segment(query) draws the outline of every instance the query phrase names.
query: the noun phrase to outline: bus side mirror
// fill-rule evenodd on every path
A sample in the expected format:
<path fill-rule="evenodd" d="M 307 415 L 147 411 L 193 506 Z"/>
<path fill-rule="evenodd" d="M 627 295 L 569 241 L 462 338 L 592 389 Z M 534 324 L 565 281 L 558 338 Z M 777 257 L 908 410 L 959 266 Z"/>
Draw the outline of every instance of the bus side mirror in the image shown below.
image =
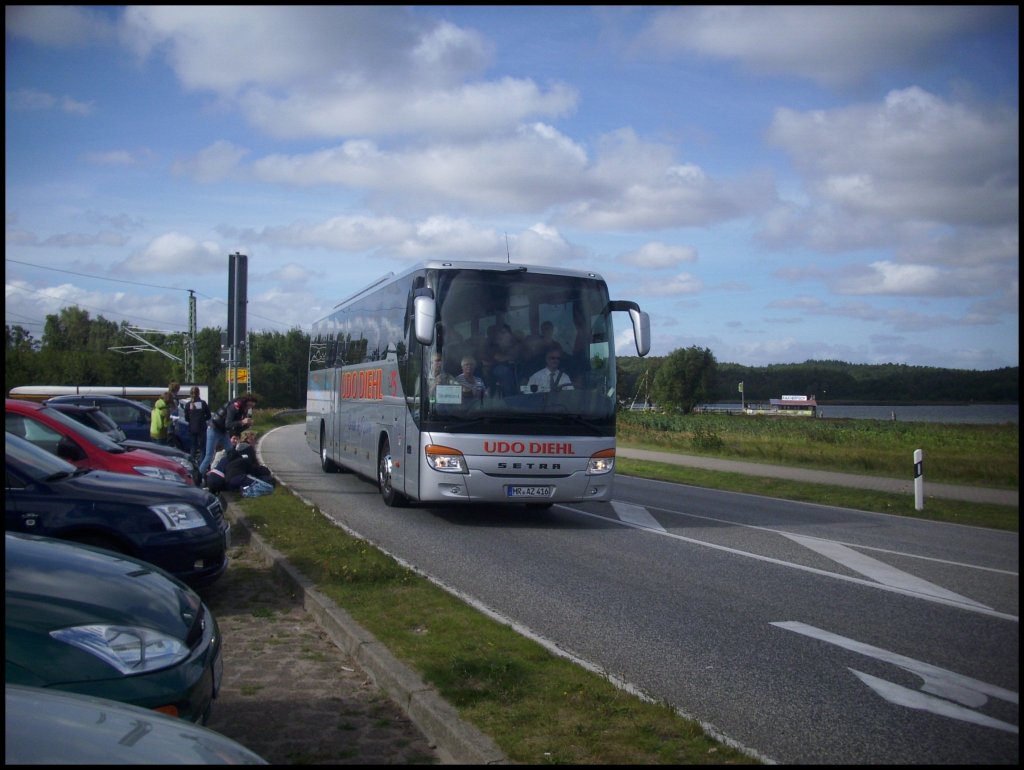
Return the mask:
<path fill-rule="evenodd" d="M 414 297 L 414 325 L 415 337 L 420 344 L 427 346 L 433 344 L 436 315 L 436 304 L 431 292 Z M 428 292 L 430 290 L 419 290 Z"/>
<path fill-rule="evenodd" d="M 650 318 L 647 312 L 631 308 L 629 312 L 633 327 L 635 342 L 638 353 L 641 357 L 646 356 L 650 350 L 651 341 L 650 334 Z"/>

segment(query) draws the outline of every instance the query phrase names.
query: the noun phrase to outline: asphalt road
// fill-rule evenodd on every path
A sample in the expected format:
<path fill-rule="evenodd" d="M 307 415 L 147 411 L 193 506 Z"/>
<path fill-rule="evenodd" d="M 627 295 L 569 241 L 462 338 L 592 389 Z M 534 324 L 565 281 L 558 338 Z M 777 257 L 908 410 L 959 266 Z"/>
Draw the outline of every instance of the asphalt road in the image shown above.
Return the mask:
<path fill-rule="evenodd" d="M 372 484 L 348 474 L 323 474 L 316 453 L 306 447 L 302 426 L 288 426 L 266 435 L 260 445 L 264 462 L 299 495 L 384 550 L 412 564 L 471 603 L 508 620 L 523 632 L 682 710 L 715 734 L 768 760 L 789 763 L 1015 763 L 1018 756 L 1018 535 L 620 477 L 612 505 L 558 506 L 543 513 L 494 506 L 385 508 Z"/>

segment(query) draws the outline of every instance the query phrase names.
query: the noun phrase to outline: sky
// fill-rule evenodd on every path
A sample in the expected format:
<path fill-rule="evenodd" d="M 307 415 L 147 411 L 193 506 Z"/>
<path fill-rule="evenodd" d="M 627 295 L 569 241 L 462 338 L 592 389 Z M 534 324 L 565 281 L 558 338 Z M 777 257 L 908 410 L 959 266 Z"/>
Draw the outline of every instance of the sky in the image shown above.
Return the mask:
<path fill-rule="evenodd" d="M 144 330 L 186 332 L 193 295 L 198 328 L 226 327 L 229 255 L 248 256 L 248 324 L 250 331 L 307 331 L 339 301 L 382 276 L 434 258 L 561 266 L 601 273 L 614 299 L 637 301 L 651 316 L 652 356 L 692 346 L 709 349 L 720 363 L 762 366 L 818 359 L 983 370 L 1019 365 L 1019 10 L 1017 6 L 428 6 L 21 6 L 6 6 L 5 321 L 41 338 L 46 315 L 69 306 Z M 628 319 L 616 319 L 618 353 L 635 356 Z"/>

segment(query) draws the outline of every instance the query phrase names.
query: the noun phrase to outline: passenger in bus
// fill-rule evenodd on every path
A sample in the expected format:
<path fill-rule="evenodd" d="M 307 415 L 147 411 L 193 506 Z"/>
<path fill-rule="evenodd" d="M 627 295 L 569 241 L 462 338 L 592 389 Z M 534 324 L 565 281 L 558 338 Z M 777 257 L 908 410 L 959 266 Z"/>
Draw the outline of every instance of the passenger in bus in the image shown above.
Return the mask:
<path fill-rule="evenodd" d="M 475 359 L 471 356 L 466 356 L 461 360 L 462 371 L 456 378 L 456 383 L 462 386 L 462 392 L 464 400 L 471 398 L 481 398 L 487 389 L 484 380 L 474 374 L 476 363 Z"/>
<path fill-rule="evenodd" d="M 539 334 L 530 334 L 524 342 L 526 371 L 531 371 L 544 366 L 546 352 L 553 347 L 564 353 L 563 346 L 554 338 L 555 326 L 549 319 L 541 323 Z"/>
<path fill-rule="evenodd" d="M 433 401 L 436 397 L 436 389 L 438 385 L 451 385 L 456 384 L 456 378 L 452 376 L 445 371 L 443 365 L 443 356 L 438 353 L 433 353 L 431 357 L 431 366 L 428 375 L 428 390 L 429 396 Z"/>
<path fill-rule="evenodd" d="M 484 362 L 485 378 L 490 384 L 492 394 L 505 397 L 517 394 L 520 390 L 516 370 L 516 362 L 521 353 L 521 344 L 507 324 L 501 323 L 492 327 L 489 334 L 489 341 Z"/>
<path fill-rule="evenodd" d="M 527 384 L 530 392 L 554 392 L 574 389 L 572 381 L 568 374 L 560 369 L 563 354 L 560 348 L 552 347 L 547 352 L 545 356 L 545 367 L 532 375 L 529 379 Z"/>

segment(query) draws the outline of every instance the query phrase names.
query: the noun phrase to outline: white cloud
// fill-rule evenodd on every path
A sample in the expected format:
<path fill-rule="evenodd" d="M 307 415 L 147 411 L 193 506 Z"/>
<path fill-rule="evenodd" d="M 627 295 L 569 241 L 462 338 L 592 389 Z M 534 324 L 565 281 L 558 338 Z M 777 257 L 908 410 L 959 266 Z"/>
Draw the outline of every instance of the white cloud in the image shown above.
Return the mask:
<path fill-rule="evenodd" d="M 703 290 L 704 286 L 700 278 L 689 273 L 684 273 L 654 281 L 647 282 L 641 287 L 641 291 L 648 296 L 672 296 L 697 294 Z"/>
<path fill-rule="evenodd" d="M 161 273 L 179 275 L 183 272 L 196 273 L 223 272 L 225 252 L 218 244 L 210 241 L 201 242 L 190 236 L 179 232 L 169 232 L 156 237 L 137 254 L 114 266 L 114 272 L 122 270 L 137 274 L 154 274 Z"/>
<path fill-rule="evenodd" d="M 668 55 L 686 52 L 737 62 L 754 73 L 798 76 L 829 86 L 845 86 L 863 81 L 880 70 L 911 65 L 942 56 L 945 43 L 970 31 L 1012 20 L 1006 10 L 987 7 L 949 6 L 793 6 L 690 6 L 673 8 L 656 13 L 634 46 L 637 51 L 649 49 Z"/>
<path fill-rule="evenodd" d="M 97 9 L 80 6 L 57 5 L 5 6 L 5 34 L 26 39 L 36 44 L 63 48 L 81 46 L 100 41 L 113 39 L 114 28 L 112 23 L 103 12 Z"/>
<path fill-rule="evenodd" d="M 202 183 L 211 183 L 242 176 L 247 172 L 240 166 L 249 151 L 224 140 L 213 143 L 192 158 L 174 163 L 171 168 L 174 173 L 186 175 Z"/>
<path fill-rule="evenodd" d="M 854 215 L 868 215 L 884 222 L 920 220 L 957 225 L 1002 225 L 1018 217 L 1019 118 L 1015 110 L 984 112 L 942 99 L 917 87 L 890 92 L 882 103 L 800 113 L 789 109 L 779 109 L 769 130 L 768 140 L 786 150 L 822 203 L 840 208 Z"/>
<path fill-rule="evenodd" d="M 103 166 L 136 166 L 148 161 L 153 157 L 153 153 L 145 149 L 136 151 L 123 149 L 87 153 L 85 157 L 88 162 Z"/>
<path fill-rule="evenodd" d="M 45 111 L 57 109 L 69 114 L 84 116 L 89 116 L 95 112 L 95 102 L 77 100 L 67 96 L 58 97 L 46 92 L 30 88 L 23 88 L 6 92 L 6 104 L 9 109 L 20 111 Z"/>
<path fill-rule="evenodd" d="M 644 268 L 656 269 L 660 268 L 673 267 L 685 262 L 697 262 L 697 250 L 690 246 L 679 246 L 657 242 L 650 242 L 633 251 L 623 255 L 622 262 Z"/>
<path fill-rule="evenodd" d="M 491 45 L 475 32 L 448 23 L 422 20 L 405 8 L 380 6 L 306 7 L 300 15 L 285 6 L 264 6 L 257 14 L 244 7 L 205 7 L 146 6 L 129 8 L 124 15 L 124 41 L 142 56 L 163 53 L 186 88 L 214 93 L 237 104 L 253 126 L 276 138 L 342 138 L 351 136 L 429 133 L 450 136 L 478 136 L 511 127 L 532 116 L 561 117 L 575 109 L 577 97 L 573 90 L 556 83 L 546 92 L 530 80 L 507 77 L 491 82 L 477 81 L 492 60 Z"/>
<path fill-rule="evenodd" d="M 389 150 L 369 141 L 351 141 L 336 147 L 304 155 L 273 155 L 258 159 L 252 165 L 252 173 L 262 181 L 301 186 L 324 184 L 366 188 L 402 200 L 425 200 L 436 206 L 439 201 L 448 201 L 476 210 L 541 211 L 576 195 L 584 183 L 585 152 L 562 135 L 546 127 L 528 126 L 508 136 L 471 144 L 444 144 Z"/>

